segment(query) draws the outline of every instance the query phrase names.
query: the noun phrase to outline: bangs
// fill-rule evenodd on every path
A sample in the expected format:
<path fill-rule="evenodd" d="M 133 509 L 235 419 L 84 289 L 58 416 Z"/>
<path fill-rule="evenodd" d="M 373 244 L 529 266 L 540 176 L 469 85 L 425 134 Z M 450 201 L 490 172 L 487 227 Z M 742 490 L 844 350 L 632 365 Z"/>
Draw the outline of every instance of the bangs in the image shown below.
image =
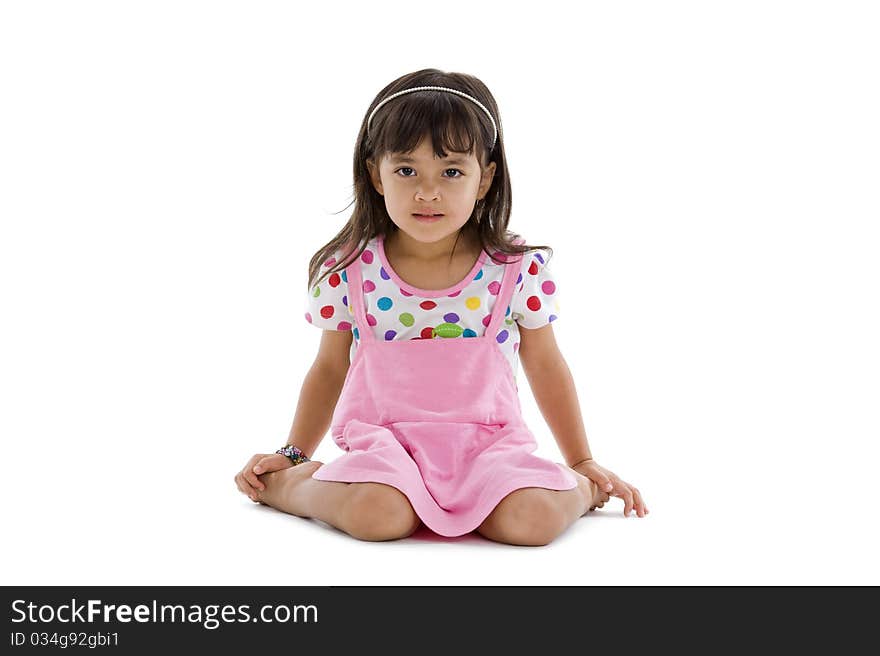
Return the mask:
<path fill-rule="evenodd" d="M 435 154 L 444 159 L 450 152 L 474 154 L 481 163 L 485 160 L 476 149 L 485 147 L 485 127 L 481 120 L 482 109 L 469 107 L 472 103 L 447 93 L 434 93 L 429 95 L 408 94 L 397 99 L 380 109 L 370 125 L 370 139 L 374 158 L 379 159 L 386 153 L 408 153 L 416 149 L 423 138 L 428 137 L 431 141 Z"/>

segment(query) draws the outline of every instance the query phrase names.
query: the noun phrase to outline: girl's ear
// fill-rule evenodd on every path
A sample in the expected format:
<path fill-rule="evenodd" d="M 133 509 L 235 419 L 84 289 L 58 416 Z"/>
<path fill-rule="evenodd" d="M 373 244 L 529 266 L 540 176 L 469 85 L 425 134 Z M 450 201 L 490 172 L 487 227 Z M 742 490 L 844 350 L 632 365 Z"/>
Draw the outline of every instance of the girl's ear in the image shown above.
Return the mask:
<path fill-rule="evenodd" d="M 492 161 L 483 171 L 478 191 L 477 198 L 482 199 L 487 193 L 491 185 L 496 167 L 496 162 Z"/>
<path fill-rule="evenodd" d="M 383 195 L 383 189 L 380 175 L 379 174 L 378 168 L 372 160 L 366 159 L 366 164 L 370 175 L 371 181 L 378 194 Z"/>

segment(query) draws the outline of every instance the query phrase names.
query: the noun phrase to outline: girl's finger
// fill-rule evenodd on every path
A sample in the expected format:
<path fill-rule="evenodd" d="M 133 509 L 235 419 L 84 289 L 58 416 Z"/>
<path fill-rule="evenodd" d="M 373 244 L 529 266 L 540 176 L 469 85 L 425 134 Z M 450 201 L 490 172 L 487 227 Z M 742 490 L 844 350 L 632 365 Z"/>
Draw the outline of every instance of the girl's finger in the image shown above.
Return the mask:
<path fill-rule="evenodd" d="M 625 502 L 624 515 L 628 516 L 632 509 L 634 504 L 634 501 L 632 492 L 629 488 L 623 481 L 619 481 L 619 490 L 616 495 L 622 498 Z"/>
<path fill-rule="evenodd" d="M 290 461 L 286 456 L 279 454 L 274 454 L 263 458 L 257 462 L 253 468 L 253 470 L 257 475 L 279 470 L 284 468 Z"/>
<path fill-rule="evenodd" d="M 265 489 L 265 485 L 259 480 L 257 476 L 252 469 L 246 469 L 243 474 L 245 479 L 253 488 L 257 490 L 261 490 Z"/>
<path fill-rule="evenodd" d="M 238 475 L 246 489 L 245 493 L 252 497 L 253 488 L 261 482 L 253 475 L 253 467 L 263 456 L 263 454 L 256 454 L 250 458 L 248 462 Z"/>
<path fill-rule="evenodd" d="M 637 514 L 640 517 L 644 517 L 648 511 L 644 503 L 644 501 L 638 489 L 633 486 L 631 487 L 634 497 L 634 503 Z"/>
<path fill-rule="evenodd" d="M 265 485 L 256 476 L 276 471 L 283 469 L 284 460 L 289 460 L 286 456 L 279 454 L 274 454 L 260 459 L 252 468 L 250 473 L 255 480 L 254 487 L 259 490 L 265 490 Z"/>
<path fill-rule="evenodd" d="M 256 494 L 252 487 L 246 483 L 244 478 L 240 472 L 235 478 L 236 484 L 239 490 L 244 494 L 253 500 L 256 500 Z"/>

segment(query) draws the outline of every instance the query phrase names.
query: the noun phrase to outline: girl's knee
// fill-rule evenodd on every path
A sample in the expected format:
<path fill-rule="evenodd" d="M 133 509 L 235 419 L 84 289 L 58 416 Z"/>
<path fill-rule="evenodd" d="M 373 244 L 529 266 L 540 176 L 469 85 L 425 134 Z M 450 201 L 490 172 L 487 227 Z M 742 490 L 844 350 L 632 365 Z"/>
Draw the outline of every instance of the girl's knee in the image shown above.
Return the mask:
<path fill-rule="evenodd" d="M 351 493 L 346 501 L 343 511 L 343 529 L 357 539 L 372 541 L 381 541 L 405 538 L 414 533 L 420 525 L 420 521 L 406 496 L 394 487 L 377 483 L 353 483 Z"/>
<path fill-rule="evenodd" d="M 526 546 L 543 546 L 549 544 L 561 533 L 565 526 L 563 513 L 549 491 L 543 489 L 526 488 L 515 491 L 506 497 L 494 511 L 491 526 L 487 527 L 492 533 L 491 537 L 510 544 Z"/>

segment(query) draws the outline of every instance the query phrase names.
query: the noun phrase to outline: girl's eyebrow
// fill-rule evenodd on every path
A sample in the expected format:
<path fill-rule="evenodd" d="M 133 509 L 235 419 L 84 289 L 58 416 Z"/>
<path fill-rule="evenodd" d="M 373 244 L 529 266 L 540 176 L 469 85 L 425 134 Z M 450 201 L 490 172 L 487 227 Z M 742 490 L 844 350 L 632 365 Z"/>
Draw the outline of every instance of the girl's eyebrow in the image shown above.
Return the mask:
<path fill-rule="evenodd" d="M 450 164 L 465 165 L 470 163 L 468 160 L 460 157 L 452 157 L 454 158 L 443 159 L 444 164 Z M 415 163 L 416 160 L 407 156 L 392 156 L 390 161 L 400 163 Z"/>

